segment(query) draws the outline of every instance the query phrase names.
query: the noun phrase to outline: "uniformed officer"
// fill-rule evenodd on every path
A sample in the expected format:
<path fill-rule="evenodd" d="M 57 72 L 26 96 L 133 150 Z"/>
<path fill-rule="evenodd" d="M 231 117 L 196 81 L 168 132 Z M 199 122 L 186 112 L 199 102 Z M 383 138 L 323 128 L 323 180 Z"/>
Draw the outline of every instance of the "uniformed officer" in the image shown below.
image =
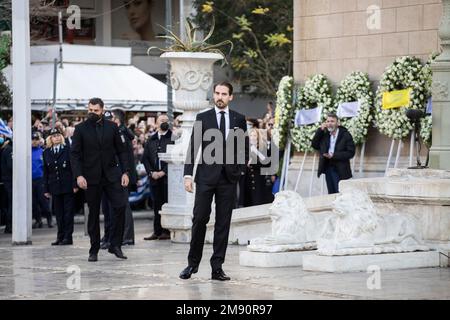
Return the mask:
<path fill-rule="evenodd" d="M 44 166 L 44 174 L 43 178 L 44 190 L 44 195 L 48 198 L 52 197 L 52 210 L 56 216 L 58 232 L 57 233 L 57 240 L 51 245 L 72 245 L 73 241 L 72 237 L 74 226 L 74 194 L 79 191 L 72 173 L 70 158 L 70 147 L 66 144 L 63 136 L 58 129 L 52 129 L 49 136 L 46 140 L 47 149 L 43 152 Z"/>

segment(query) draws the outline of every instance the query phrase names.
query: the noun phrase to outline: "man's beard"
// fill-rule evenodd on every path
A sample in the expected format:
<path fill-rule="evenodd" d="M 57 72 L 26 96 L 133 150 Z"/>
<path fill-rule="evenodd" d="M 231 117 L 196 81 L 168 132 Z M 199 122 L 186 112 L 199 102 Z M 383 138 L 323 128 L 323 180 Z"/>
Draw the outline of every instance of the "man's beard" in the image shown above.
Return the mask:
<path fill-rule="evenodd" d="M 217 100 L 219 101 L 215 102 L 216 107 L 221 108 L 219 109 L 224 109 L 228 106 L 221 100 Z"/>

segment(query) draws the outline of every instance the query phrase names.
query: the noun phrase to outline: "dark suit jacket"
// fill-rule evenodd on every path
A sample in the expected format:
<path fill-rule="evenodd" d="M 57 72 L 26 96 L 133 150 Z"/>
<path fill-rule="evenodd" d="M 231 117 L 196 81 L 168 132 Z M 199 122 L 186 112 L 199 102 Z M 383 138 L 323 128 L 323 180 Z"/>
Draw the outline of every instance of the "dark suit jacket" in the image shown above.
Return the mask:
<path fill-rule="evenodd" d="M 122 173 L 129 172 L 129 166 L 126 149 L 126 144 L 122 140 L 117 125 L 111 121 L 102 119 L 103 127 L 103 135 L 101 141 L 97 138 L 96 124 L 89 121 L 86 121 L 76 126 L 72 140 L 71 155 L 71 162 L 73 174 L 75 179 L 82 175 L 86 179 L 88 184 L 99 184 L 104 173 L 106 180 L 111 183 L 120 181 Z"/>
<path fill-rule="evenodd" d="M 122 125 L 120 126 L 119 127 L 119 134 L 120 132 L 122 142 L 125 141 L 125 149 L 126 149 L 129 168 L 129 176 L 130 180 L 129 184 L 130 184 L 129 188 L 135 190 L 137 186 L 136 187 L 137 181 L 137 175 L 134 155 L 132 142 L 135 138 L 135 134 L 129 129 L 126 126 Z"/>
<path fill-rule="evenodd" d="M 330 135 L 328 131 L 325 131 L 320 128 L 316 131 L 315 135 L 312 141 L 312 147 L 320 152 L 320 158 L 319 163 L 318 176 L 325 173 L 326 167 L 331 165 L 335 167 L 338 173 L 340 180 L 350 179 L 352 176 L 350 161 L 355 155 L 355 145 L 352 136 L 345 127 L 339 127 L 339 132 L 335 147 L 335 151 L 332 159 L 327 159 L 322 155 L 328 153 L 330 142 Z"/>
<path fill-rule="evenodd" d="M 218 183 L 223 166 L 222 164 L 207 164 L 204 160 L 204 150 L 214 141 L 205 141 L 204 136 L 205 132 L 210 129 L 219 129 L 215 110 L 215 108 L 198 114 L 196 118 L 196 122 L 201 124 L 201 136 L 198 128 L 194 125 L 190 141 L 186 162 L 184 169 L 184 175 L 193 175 L 195 159 L 200 148 L 200 142 L 195 143 L 194 138 L 197 134 L 201 139 L 202 154 L 196 171 L 195 182 L 197 183 L 213 185 Z M 238 138 L 234 137 L 234 148 L 233 152 L 234 158 L 231 164 L 225 164 L 225 170 L 228 180 L 232 183 L 237 183 L 241 177 L 241 172 L 245 171 L 245 164 L 248 158 L 248 146 L 247 139 L 244 140 L 245 148 L 239 147 L 241 142 L 237 142 Z M 227 148 L 231 148 L 233 144 L 233 130 L 236 134 L 240 128 L 242 133 L 247 131 L 246 120 L 244 116 L 234 111 L 229 110 L 230 126 L 230 130 L 227 141 Z M 245 159 L 244 163 L 240 163 L 239 159 Z"/>
<path fill-rule="evenodd" d="M 13 163 L 12 154 L 13 150 L 12 141 L 10 141 L 8 145 L 2 147 L 1 160 L 1 181 L 5 183 L 12 183 L 13 167 Z"/>
<path fill-rule="evenodd" d="M 170 129 L 165 135 L 161 137 L 161 140 L 158 139 L 158 133 L 153 134 L 148 140 L 145 146 L 142 161 L 145 167 L 147 173 L 149 176 L 151 172 L 156 171 L 164 171 L 166 175 L 162 178 L 167 184 L 167 170 L 168 166 L 166 162 L 161 161 L 161 166 L 162 167 L 158 168 L 158 164 L 159 160 L 158 153 L 165 153 L 167 149 L 167 144 L 173 144 L 172 137 L 172 132 Z M 154 184 L 162 179 L 156 180 L 150 178 L 151 183 Z"/>
<path fill-rule="evenodd" d="M 73 177 L 70 159 L 70 147 L 66 144 L 65 146 L 61 145 L 59 152 L 55 155 L 52 148 L 44 150 L 43 155 L 43 184 L 45 193 L 49 192 L 51 195 L 69 194 L 73 193 L 73 188 L 76 187 L 76 181 Z"/>

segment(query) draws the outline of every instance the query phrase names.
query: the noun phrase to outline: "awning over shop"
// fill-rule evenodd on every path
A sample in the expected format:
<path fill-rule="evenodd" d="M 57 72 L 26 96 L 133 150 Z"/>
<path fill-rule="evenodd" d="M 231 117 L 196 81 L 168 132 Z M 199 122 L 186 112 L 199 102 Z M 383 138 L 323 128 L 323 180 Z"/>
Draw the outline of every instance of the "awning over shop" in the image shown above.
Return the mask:
<path fill-rule="evenodd" d="M 167 111 L 167 88 L 165 84 L 131 65 L 131 48 L 119 48 L 71 45 L 63 45 L 63 68 L 57 67 L 56 107 L 58 111 L 79 110 L 84 110 L 90 98 L 95 97 L 102 98 L 106 106 L 121 105 L 127 110 L 134 111 Z M 47 110 L 52 104 L 53 99 L 54 59 L 59 59 L 59 46 L 37 46 L 31 48 L 31 61 L 30 74 L 32 110 Z M 11 88 L 12 86 L 12 66 L 9 66 L 2 70 Z"/>

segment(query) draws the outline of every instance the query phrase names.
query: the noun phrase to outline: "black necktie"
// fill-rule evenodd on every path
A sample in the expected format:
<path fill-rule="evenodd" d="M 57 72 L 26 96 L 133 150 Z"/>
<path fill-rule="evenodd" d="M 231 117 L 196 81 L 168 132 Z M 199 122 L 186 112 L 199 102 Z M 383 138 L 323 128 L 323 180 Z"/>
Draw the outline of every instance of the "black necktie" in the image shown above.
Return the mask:
<path fill-rule="evenodd" d="M 222 111 L 219 113 L 221 114 L 220 123 L 220 130 L 222 135 L 223 147 L 223 158 L 225 160 L 221 163 L 225 164 L 226 154 L 226 131 L 225 127 L 226 127 L 225 117 L 225 113 L 226 112 Z"/>
<path fill-rule="evenodd" d="M 103 132 L 102 132 L 103 130 L 102 125 L 99 121 L 97 124 L 96 122 L 96 126 L 97 138 L 100 145 L 102 144 Z"/>

